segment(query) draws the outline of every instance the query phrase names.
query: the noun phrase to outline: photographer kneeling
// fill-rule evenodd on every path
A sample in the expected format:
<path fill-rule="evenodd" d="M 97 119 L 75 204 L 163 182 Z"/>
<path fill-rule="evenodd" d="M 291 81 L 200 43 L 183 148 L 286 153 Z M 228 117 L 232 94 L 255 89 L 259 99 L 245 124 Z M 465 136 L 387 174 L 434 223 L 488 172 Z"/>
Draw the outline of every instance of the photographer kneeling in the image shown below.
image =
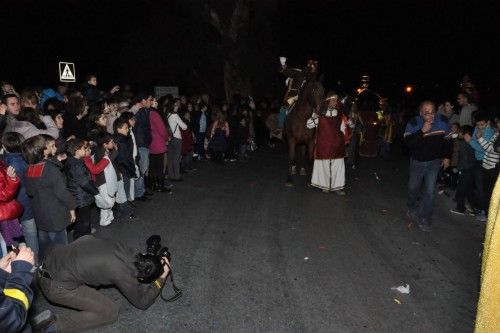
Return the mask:
<path fill-rule="evenodd" d="M 87 234 L 69 245 L 56 245 L 48 250 L 39 269 L 39 284 L 44 295 L 50 301 L 79 311 L 72 312 L 67 315 L 55 316 L 56 332 L 76 331 L 98 327 L 113 323 L 118 319 L 118 307 L 108 298 L 89 286 L 97 287 L 108 285 L 112 285 L 119 289 L 131 304 L 142 310 L 149 308 L 160 294 L 166 279 L 170 271 L 168 257 L 168 250 L 164 249 L 158 250 L 161 245 L 157 242 L 158 248 L 151 250 L 150 241 L 154 236 L 148 239 L 148 249 L 147 253 L 134 254 L 133 250 L 118 241 L 99 239 Z"/>

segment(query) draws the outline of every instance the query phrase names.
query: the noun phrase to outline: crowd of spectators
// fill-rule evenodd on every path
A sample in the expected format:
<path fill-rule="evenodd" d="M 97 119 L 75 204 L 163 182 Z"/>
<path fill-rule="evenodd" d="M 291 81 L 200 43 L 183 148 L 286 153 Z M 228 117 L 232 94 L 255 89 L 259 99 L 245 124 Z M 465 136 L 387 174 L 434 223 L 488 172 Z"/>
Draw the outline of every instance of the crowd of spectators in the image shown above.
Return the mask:
<path fill-rule="evenodd" d="M 430 231 L 432 222 L 432 206 L 437 182 L 439 188 L 438 193 L 442 194 L 446 188 L 454 191 L 453 199 L 457 206 L 449 211 L 453 214 L 475 216 L 477 220 L 483 222 L 487 220 L 490 199 L 499 171 L 500 143 L 498 136 L 500 129 L 500 120 L 499 115 L 480 108 L 479 96 L 471 81 L 464 81 L 461 91 L 457 94 L 456 105 L 452 99 L 445 100 L 436 108 L 434 103 L 429 101 L 422 103 L 419 116 L 409 121 L 405 131 L 405 141 L 410 150 L 411 159 L 409 189 L 408 216 L 424 231 Z M 421 203 L 419 211 L 416 210 L 416 201 L 420 195 Z"/>
<path fill-rule="evenodd" d="M 21 275 L 43 261 L 45 251 L 52 245 L 63 245 L 115 223 L 136 220 L 135 207 L 145 201 L 154 200 L 154 193 L 172 193 L 175 182 L 183 181 L 186 174 L 195 171 L 195 160 L 209 160 L 221 165 L 227 162 L 244 162 L 248 156 L 247 148 L 254 150 L 257 143 L 264 144 L 269 136 L 264 119 L 269 112 L 266 102 L 256 105 L 252 98 L 235 96 L 231 103 L 215 104 L 207 94 L 174 97 L 170 95 L 156 99 L 150 91 L 132 92 L 129 86 L 114 86 L 109 92 L 99 89 L 96 75 L 89 75 L 80 89 L 61 84 L 53 88 L 26 89 L 18 93 L 11 83 L 2 82 L 0 93 L 0 131 L 2 150 L 0 157 L 0 257 L 4 257 L 1 267 L 13 272 L 19 268 Z M 28 265 L 14 264 L 17 259 L 12 250 L 25 243 L 31 256 Z M 31 291 L 24 296 L 29 284 L 28 280 L 25 288 L 16 288 L 26 312 L 32 299 Z M 2 276 L 2 288 L 8 288 Z M 19 258 L 27 257 L 23 249 Z"/>
<path fill-rule="evenodd" d="M 260 103 L 258 107 L 252 98 L 235 96 L 231 103 L 214 104 L 208 94 L 174 97 L 170 95 L 156 99 L 150 92 L 138 91 L 134 94 L 128 86 L 115 86 L 109 91 L 99 90 L 96 75 L 89 75 L 80 89 L 69 89 L 67 85 L 60 83 L 56 88 L 28 89 L 18 93 L 10 83 L 3 82 L 1 87 L 0 124 L 2 151 L 3 198 L 1 206 L 0 227 L 3 251 L 22 237 L 35 254 L 41 256 L 45 247 L 51 244 L 66 244 L 68 240 L 67 229 L 72 230 L 72 240 L 91 233 L 97 225 L 104 227 L 116 220 L 135 220 L 134 208 L 139 202 L 149 200 L 154 192 L 171 193 L 174 182 L 184 181 L 183 175 L 195 170 L 193 160 L 207 159 L 219 164 L 236 161 L 244 162 L 248 156 L 247 149 L 255 149 L 256 143 L 263 144 L 269 136 L 265 121 L 269 111 L 266 103 Z"/>

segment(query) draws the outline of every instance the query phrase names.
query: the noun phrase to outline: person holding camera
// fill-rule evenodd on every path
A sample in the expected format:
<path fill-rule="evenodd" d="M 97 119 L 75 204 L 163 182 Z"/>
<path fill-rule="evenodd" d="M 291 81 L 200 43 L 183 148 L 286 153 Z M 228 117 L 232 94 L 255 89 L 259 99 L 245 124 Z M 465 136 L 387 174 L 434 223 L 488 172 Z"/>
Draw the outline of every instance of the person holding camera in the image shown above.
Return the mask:
<path fill-rule="evenodd" d="M 97 287 L 105 285 L 113 285 L 124 295 L 131 304 L 140 309 L 145 310 L 150 307 L 161 292 L 166 279 L 170 272 L 169 261 L 169 254 L 167 248 L 161 248 L 159 236 L 153 236 L 147 241 L 148 248 L 146 253 L 136 253 L 119 241 L 99 239 L 87 234 L 69 245 L 57 245 L 49 249 L 39 269 L 39 284 L 44 295 L 50 302 L 77 310 L 66 315 L 55 315 L 54 320 L 57 332 L 71 332 L 94 328 L 114 323 L 118 317 L 118 306 L 108 298 L 92 287 Z"/>
<path fill-rule="evenodd" d="M 28 311 L 33 301 L 33 292 L 30 287 L 33 276 L 31 272 L 35 261 L 33 251 L 22 244 L 20 247 L 8 253 L 0 259 L 0 332 L 19 332 L 23 330 L 27 324 Z"/>

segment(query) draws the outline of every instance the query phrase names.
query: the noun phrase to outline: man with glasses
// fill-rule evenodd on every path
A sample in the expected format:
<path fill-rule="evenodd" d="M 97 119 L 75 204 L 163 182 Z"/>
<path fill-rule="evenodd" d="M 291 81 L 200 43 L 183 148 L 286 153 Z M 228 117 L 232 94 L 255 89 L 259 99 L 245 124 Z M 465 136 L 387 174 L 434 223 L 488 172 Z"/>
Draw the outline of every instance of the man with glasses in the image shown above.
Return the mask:
<path fill-rule="evenodd" d="M 445 136 L 450 132 L 450 127 L 446 119 L 441 115 L 436 115 L 434 102 L 429 101 L 424 101 L 419 106 L 420 115 L 414 118 L 407 124 L 404 136 L 405 140 L 410 152 L 410 171 L 408 187 L 408 193 L 407 214 L 411 221 L 417 223 L 419 227 L 422 231 L 430 232 L 431 228 L 433 208 L 433 203 L 436 183 L 439 171 L 442 166 L 445 169 L 449 166 L 452 149 L 451 140 L 445 140 Z M 420 196 L 420 206 L 417 211 L 417 203 Z"/>

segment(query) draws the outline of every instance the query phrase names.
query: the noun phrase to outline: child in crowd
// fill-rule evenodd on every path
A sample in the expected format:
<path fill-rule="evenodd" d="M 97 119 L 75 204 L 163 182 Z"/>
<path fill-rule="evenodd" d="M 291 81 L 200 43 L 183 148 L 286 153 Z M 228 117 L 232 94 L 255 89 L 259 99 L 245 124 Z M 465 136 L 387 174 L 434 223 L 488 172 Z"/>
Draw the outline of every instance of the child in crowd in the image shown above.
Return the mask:
<path fill-rule="evenodd" d="M 228 138 L 230 134 L 229 124 L 227 123 L 225 115 L 221 112 L 217 112 L 210 133 L 210 139 L 208 147 L 211 154 L 212 159 L 215 163 L 224 164 L 224 156 L 228 149 Z"/>
<path fill-rule="evenodd" d="M 451 213 L 461 215 L 465 215 L 466 212 L 465 201 L 466 198 L 471 208 L 471 213 L 478 206 L 474 192 L 475 176 L 475 169 L 476 161 L 473 148 L 467 143 L 470 141 L 473 134 L 473 126 L 466 125 L 461 128 L 458 140 L 458 157 L 457 168 L 459 172 L 458 182 L 455 194 L 455 199 L 457 203 L 456 208 L 450 210 Z"/>
<path fill-rule="evenodd" d="M 65 165 L 68 178 L 68 189 L 75 199 L 77 207 L 76 212 L 76 220 L 74 226 L 73 239 L 75 240 L 82 236 L 91 234 L 92 207 L 95 201 L 94 195 L 100 193 L 92 181 L 91 176 L 83 161 L 86 155 L 87 150 L 90 150 L 89 144 L 80 139 L 71 139 L 66 144 L 66 152 L 68 157 Z"/>
<path fill-rule="evenodd" d="M 476 192 L 478 203 L 478 210 L 476 216 L 479 221 L 486 222 L 486 213 L 489 203 L 490 198 L 488 195 L 488 189 L 492 176 L 493 172 L 485 172 L 485 170 L 490 170 L 483 167 L 483 162 L 486 158 L 486 163 L 490 166 L 495 163 L 487 157 L 486 152 L 479 142 L 479 138 L 489 142 L 496 131 L 491 127 L 489 115 L 483 112 L 478 112 L 475 116 L 475 126 L 473 135 L 468 142 L 474 150 L 475 154 L 476 162 L 475 178 Z"/>
<path fill-rule="evenodd" d="M 460 138 L 461 133 L 461 129 L 459 123 L 456 122 L 451 125 L 451 130 L 449 134 L 445 137 L 445 139 L 454 141 L 453 142 L 453 152 L 452 157 L 450 163 L 450 167 L 456 167 L 458 162 L 459 136 Z"/>
<path fill-rule="evenodd" d="M 100 208 L 100 219 L 99 224 L 102 226 L 106 226 L 112 223 L 114 219 L 114 217 L 112 209 L 115 203 L 116 194 L 118 189 L 118 180 L 115 166 L 114 165 L 117 155 L 116 146 L 112 135 L 108 133 L 102 133 L 97 139 L 95 153 L 92 158 L 96 163 L 98 165 L 104 166 L 103 172 L 95 172 L 95 184 L 100 192 L 95 196 L 97 208 Z M 93 163 L 91 157 L 86 157 L 86 159 L 90 159 L 90 163 Z M 104 165 L 103 162 L 107 162 Z"/>
<path fill-rule="evenodd" d="M 449 167 L 445 170 L 441 169 L 439 173 L 438 179 L 439 185 L 439 194 L 443 193 L 445 187 L 450 187 L 454 188 L 457 184 L 459 175 L 458 174 L 457 163 L 458 165 L 459 143 L 459 138 L 461 134 L 460 129 L 460 124 L 455 122 L 451 126 L 451 130 L 449 134 L 444 139 L 449 140 L 453 143 L 453 150 L 451 158 Z"/>
<path fill-rule="evenodd" d="M 484 157 L 482 161 L 482 172 L 484 185 L 484 189 L 486 201 L 486 211 L 488 211 L 489 207 L 490 200 L 493 190 L 498 174 L 498 167 L 500 158 L 500 154 L 495 151 L 494 145 L 497 140 L 499 136 L 500 125 L 498 122 L 491 125 L 495 130 L 493 135 L 490 139 L 486 139 L 483 135 L 483 131 L 476 131 L 477 140 L 481 147 L 485 151 Z"/>
<path fill-rule="evenodd" d="M 32 209 L 31 200 L 26 193 L 25 182 L 25 177 L 27 165 L 22 156 L 21 152 L 24 139 L 21 134 L 14 132 L 5 132 L 2 137 L 2 144 L 4 151 L 3 158 L 2 158 L 5 164 L 13 167 L 21 182 L 20 183 L 19 191 L 17 193 L 17 200 L 22 206 L 23 212 L 19 219 L 21 223 L 22 232 L 27 245 L 34 252 L 35 260 L 37 260 L 38 250 L 38 241 L 37 230 Z"/>
<path fill-rule="evenodd" d="M 55 141 L 49 141 L 42 135 L 37 135 L 25 141 L 22 148 L 23 157 L 28 164 L 28 168 L 26 172 L 26 192 L 32 199 L 32 203 L 33 213 L 38 230 L 39 250 L 39 257 L 43 259 L 43 252 L 49 244 L 67 244 L 68 242 L 66 227 L 77 220 L 75 212 L 76 204 L 75 200 L 67 188 L 65 177 L 61 171 L 62 165 L 58 160 L 50 158 L 55 150 Z"/>
<path fill-rule="evenodd" d="M 135 127 L 136 121 L 134 114 L 131 112 L 123 112 L 120 117 L 126 121 L 129 127 L 129 135 L 132 140 L 133 147 L 133 151 L 132 155 L 135 165 L 136 172 L 136 176 L 139 174 L 138 159 L 139 159 L 137 146 L 135 136 L 133 129 Z M 135 180 L 137 177 L 134 177 L 134 181 L 129 181 L 130 185 L 125 187 L 125 191 L 129 202 L 133 204 L 135 197 Z M 141 201 L 147 200 L 145 196 L 137 199 Z M 115 149 L 116 151 L 116 146 Z"/>
<path fill-rule="evenodd" d="M 0 159 L 0 233 L 4 241 L 6 246 L 14 245 L 14 241 L 18 241 L 18 238 L 22 237 L 22 233 L 18 218 L 22 215 L 22 207 L 16 200 L 16 194 L 20 185 L 20 178 L 16 175 L 16 171 L 12 166 L 8 166 Z"/>
<path fill-rule="evenodd" d="M 135 163 L 133 157 L 133 141 L 129 134 L 129 129 L 128 122 L 122 118 L 117 118 L 113 124 L 114 132 L 114 140 L 117 146 L 118 155 L 116 160 L 118 179 L 119 177 L 118 188 L 116 199 L 118 205 L 120 217 L 123 217 L 131 219 L 135 219 L 136 217 L 133 213 L 131 205 L 128 203 L 127 196 L 125 189 L 130 187 L 131 179 L 137 177 Z"/>

